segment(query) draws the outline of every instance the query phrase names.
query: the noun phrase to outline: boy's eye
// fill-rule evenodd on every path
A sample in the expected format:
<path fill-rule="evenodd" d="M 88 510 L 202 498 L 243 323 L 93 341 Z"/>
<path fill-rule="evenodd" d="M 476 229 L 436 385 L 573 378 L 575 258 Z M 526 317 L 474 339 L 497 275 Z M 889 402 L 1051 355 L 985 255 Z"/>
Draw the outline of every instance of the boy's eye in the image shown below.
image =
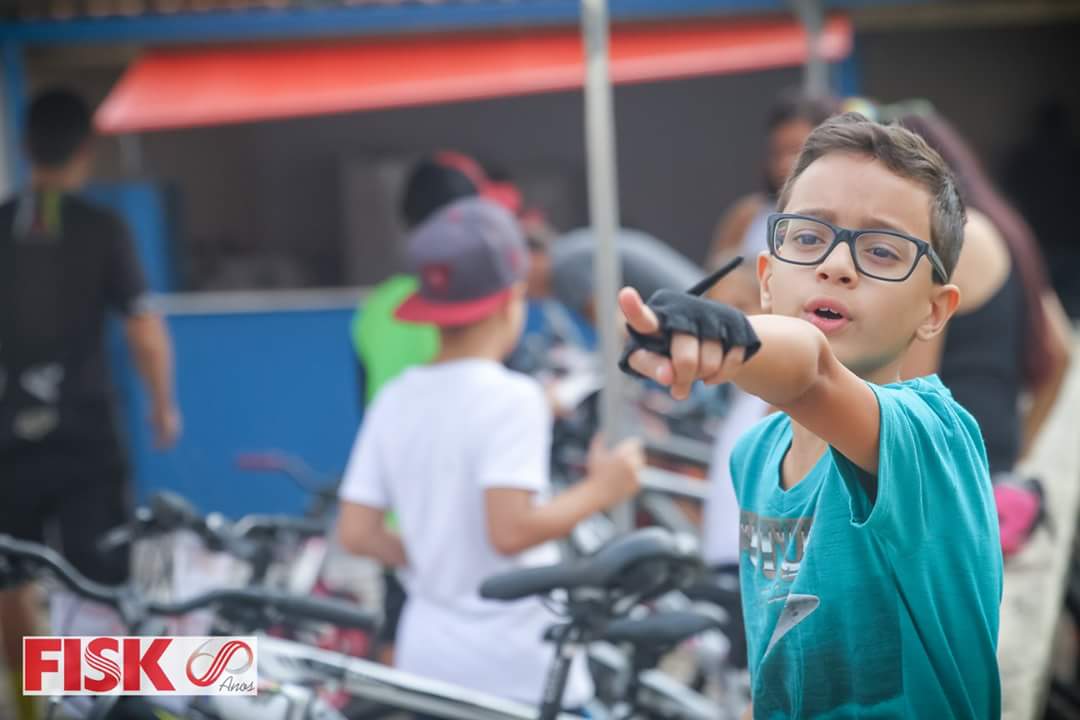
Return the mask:
<path fill-rule="evenodd" d="M 810 232 L 799 232 L 793 239 L 794 243 L 803 247 L 810 247 L 822 244 L 826 241 L 821 237 Z"/>
<path fill-rule="evenodd" d="M 868 253 L 877 259 L 886 260 L 899 260 L 898 254 L 891 248 L 883 246 L 877 246 L 866 249 Z"/>
<path fill-rule="evenodd" d="M 858 238 L 857 243 L 859 254 L 865 261 L 872 262 L 878 265 L 902 265 L 913 262 L 917 249 L 912 243 L 907 242 L 900 238 L 884 235 L 863 235 Z"/>

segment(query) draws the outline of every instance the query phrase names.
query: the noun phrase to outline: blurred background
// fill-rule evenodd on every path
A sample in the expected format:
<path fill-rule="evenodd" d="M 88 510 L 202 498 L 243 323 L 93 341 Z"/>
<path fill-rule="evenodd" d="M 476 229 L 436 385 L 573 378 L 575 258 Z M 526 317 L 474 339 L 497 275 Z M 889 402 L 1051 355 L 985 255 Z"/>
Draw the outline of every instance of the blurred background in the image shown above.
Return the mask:
<path fill-rule="evenodd" d="M 138 499 L 163 489 L 181 493 L 199 508 L 235 518 L 251 513 L 302 513 L 310 495 L 284 474 L 249 472 L 270 457 L 301 457 L 309 477 L 334 479 L 343 468 L 362 417 L 363 387 L 349 326 L 370 289 L 405 268 L 400 206 L 406 175 L 419 159 L 448 148 L 475 158 L 491 181 L 511 183 L 527 208 L 540 214 L 550 237 L 590 224 L 579 7 L 574 0 L 0 0 L 0 197 L 24 187 L 29 173 L 21 142 L 28 102 L 37 91 L 58 86 L 73 90 L 95 107 L 96 159 L 86 196 L 123 216 L 172 339 L 183 434 L 168 452 L 154 450 L 146 399 L 118 327 L 109 335 L 110 362 Z M 715 263 L 724 214 L 741 198 L 767 190 L 776 98 L 794 87 L 839 98 L 866 97 L 887 104 L 916 101 L 949 119 L 971 146 L 992 180 L 1032 227 L 1051 283 L 1073 323 L 1080 314 L 1080 246 L 1074 213 L 1080 178 L 1080 0 L 610 0 L 618 200 L 621 226 L 652 237 L 703 269 Z M 1071 487 L 1080 479 L 1075 410 L 1060 407 L 1039 466 Z M 1065 527 L 1074 525 L 1077 495 L 1071 491 Z M 1054 588 L 1065 583 L 1064 558 Z"/>
<path fill-rule="evenodd" d="M 26 101 L 35 90 L 62 84 L 93 103 L 100 136 L 91 196 L 121 212 L 132 229 L 152 288 L 168 296 L 164 304 L 176 347 L 179 397 L 188 430 L 170 455 L 151 454 L 127 367 L 116 378 L 129 397 L 130 435 L 140 489 L 177 486 L 208 507 L 236 511 L 251 478 L 233 475 L 231 456 L 238 448 L 279 447 L 329 471 L 340 468 L 359 419 L 353 392 L 342 383 L 353 374 L 345 326 L 359 292 L 402 267 L 396 206 L 406 168 L 425 152 L 452 147 L 511 177 L 556 228 L 569 229 L 588 223 L 578 8 L 573 0 L 379 2 L 315 0 L 5 0 L 2 13 L 3 80 L 0 191 L 11 191 L 25 172 L 18 139 Z M 1080 312 L 1080 248 L 1066 224 L 1036 205 L 1067 209 L 1074 189 L 1080 121 L 1079 2 L 903 2 L 855 0 L 829 2 L 822 46 L 831 91 L 839 96 L 867 95 L 883 102 L 924 97 L 968 138 L 987 167 L 1034 224 L 1062 301 L 1074 316 Z M 801 84 L 806 47 L 798 14 L 781 0 L 636 0 L 611 3 L 619 194 L 623 224 L 655 236 L 703 264 L 719 217 L 736 199 L 762 186 L 767 114 L 779 90 Z M 286 482 L 260 479 L 258 496 L 244 498 L 244 510 L 295 510 L 302 499 Z M 1029 148 L 1041 142 L 1060 161 L 1035 173 L 1042 188 L 1030 194 Z"/>

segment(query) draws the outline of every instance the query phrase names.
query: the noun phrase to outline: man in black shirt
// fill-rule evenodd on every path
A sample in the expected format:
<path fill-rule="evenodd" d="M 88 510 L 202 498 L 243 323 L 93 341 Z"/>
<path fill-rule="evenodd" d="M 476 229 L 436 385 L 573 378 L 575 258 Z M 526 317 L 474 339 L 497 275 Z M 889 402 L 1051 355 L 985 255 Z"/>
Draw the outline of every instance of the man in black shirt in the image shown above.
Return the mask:
<path fill-rule="evenodd" d="M 180 421 L 174 400 L 171 345 L 165 324 L 148 306 L 145 282 L 128 233 L 120 218 L 73 195 L 90 175 L 92 138 L 90 109 L 80 98 L 61 90 L 40 94 L 30 105 L 25 141 L 32 167 L 31 186 L 0 206 L 0 533 L 38 542 L 49 540 L 82 572 L 98 582 L 117 583 L 127 579 L 126 551 L 107 557 L 96 552 L 95 545 L 103 532 L 128 520 L 128 474 L 107 376 L 103 336 L 106 317 L 111 312 L 122 317 L 127 342 L 151 398 L 151 423 L 159 447 L 169 447 L 179 435 Z M 35 633 L 33 592 L 25 588 L 0 593 L 0 624 L 8 668 L 21 668 L 21 636 Z"/>

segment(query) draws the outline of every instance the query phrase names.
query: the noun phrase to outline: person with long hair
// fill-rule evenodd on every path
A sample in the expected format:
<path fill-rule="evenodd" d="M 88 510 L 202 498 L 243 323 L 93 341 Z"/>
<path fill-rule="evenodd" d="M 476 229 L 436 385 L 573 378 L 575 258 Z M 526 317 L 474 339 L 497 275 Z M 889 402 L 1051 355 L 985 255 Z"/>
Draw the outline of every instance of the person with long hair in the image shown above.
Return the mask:
<path fill-rule="evenodd" d="M 728 209 L 718 223 L 711 243 L 706 265 L 710 268 L 719 267 L 720 260 L 741 254 L 750 258 L 766 248 L 766 216 L 775 210 L 777 196 L 792 168 L 805 140 L 813 129 L 838 110 L 838 103 L 833 97 L 811 97 L 798 89 L 789 89 L 780 93 L 769 109 L 766 123 L 767 143 L 763 171 L 763 190 L 742 197 Z"/>
<path fill-rule="evenodd" d="M 1039 517 L 1039 487 L 1029 482 L 1019 488 L 1009 480 L 1018 461 L 1026 455 L 1050 413 L 1062 385 L 1070 359 L 1070 326 L 1060 301 L 1047 280 L 1043 259 L 1030 226 L 1000 193 L 982 167 L 974 151 L 944 118 L 925 107 L 895 116 L 899 123 L 922 136 L 951 166 L 968 211 L 964 242 L 954 278 L 962 293 L 959 308 L 946 332 L 932 342 L 914 344 L 904 369 L 910 377 L 936 372 L 958 401 L 974 415 L 982 430 L 1001 515 L 1003 548 L 1008 555 L 1022 544 Z"/>

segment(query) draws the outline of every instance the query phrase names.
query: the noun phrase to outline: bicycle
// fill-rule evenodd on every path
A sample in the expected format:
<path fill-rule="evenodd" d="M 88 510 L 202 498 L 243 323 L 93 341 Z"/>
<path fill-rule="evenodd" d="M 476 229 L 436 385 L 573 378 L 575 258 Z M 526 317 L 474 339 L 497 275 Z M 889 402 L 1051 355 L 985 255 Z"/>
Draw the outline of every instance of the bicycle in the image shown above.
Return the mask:
<path fill-rule="evenodd" d="M 88 580 L 53 550 L 37 543 L 16 540 L 0 534 L 0 585 L 5 586 L 28 581 L 42 574 L 50 575 L 79 596 L 112 609 L 118 613 L 130 634 L 158 635 L 162 629 L 159 618 L 181 616 L 200 610 L 214 610 L 217 618 L 216 635 L 238 630 L 247 632 L 276 623 L 286 616 L 371 631 L 378 622 L 374 616 L 349 605 L 328 599 L 299 597 L 259 588 L 233 588 L 209 591 L 179 602 L 165 603 L 146 600 L 138 590 L 131 586 L 110 587 Z M 344 720 L 342 716 L 319 699 L 313 689 L 269 683 L 260 688 L 271 698 L 281 696 L 287 700 L 277 716 L 266 716 L 267 720 Z M 95 720 L 128 716 L 157 720 L 163 710 L 144 701 L 110 695 L 96 697 L 86 719 Z M 187 711 L 207 720 L 241 720 L 235 716 L 215 714 L 212 709 L 213 700 L 200 698 L 193 701 Z M 60 711 L 61 701 L 54 698 L 49 707 L 50 720 Z"/>
<path fill-rule="evenodd" d="M 316 689 L 329 683 L 341 684 L 347 692 L 385 706 L 455 720 L 533 720 L 536 708 L 417 677 L 367 661 L 275 638 L 260 638 L 260 697 L 199 698 L 189 707 L 189 717 L 199 720 L 332 720 L 341 720 L 342 715 L 319 700 Z M 46 571 L 82 597 L 116 608 L 133 633 L 150 630 L 152 617 L 180 615 L 203 609 L 215 609 L 219 619 L 215 631 L 249 632 L 291 615 L 370 631 L 376 620 L 369 614 L 343 604 L 319 598 L 299 598 L 258 588 L 216 590 L 176 603 L 146 602 L 133 587 L 104 587 L 82 577 L 64 560 L 47 547 L 0 536 L 0 583 L 23 581 Z M 541 568 L 543 578 L 555 585 L 569 586 L 568 577 L 577 578 L 570 589 L 578 598 L 575 607 L 590 609 L 578 618 L 618 617 L 648 598 L 686 582 L 697 562 L 667 534 L 644 531 L 616 541 L 589 562 Z M 596 629 L 596 637 L 645 647 L 677 642 L 700 625 L 701 619 L 682 618 L 675 623 L 628 619 Z M 673 688 L 658 675 L 644 674 L 634 683 L 637 707 L 662 707 L 664 703 L 682 708 L 673 714 L 655 714 L 648 717 L 700 719 L 718 717 L 712 709 L 690 712 L 685 689 Z M 139 700 L 100 697 L 88 717 L 95 720 L 111 719 L 117 707 L 153 712 L 154 708 Z M 548 706 L 540 715 L 546 720 L 570 720 L 556 706 Z M 510 593 L 523 592 L 519 580 L 507 578 Z M 545 590 L 526 577 L 526 588 Z M 574 621 L 555 630 L 577 626 Z M 558 660 L 552 674 L 561 673 Z"/>
<path fill-rule="evenodd" d="M 107 533 L 99 545 L 109 548 L 142 542 L 160 545 L 180 553 L 172 558 L 171 585 L 166 589 L 146 576 L 139 577 L 141 588 L 156 587 L 158 597 L 172 598 L 196 580 L 204 590 L 211 584 L 227 586 L 239 580 L 251 586 L 280 590 L 295 594 L 328 597 L 359 605 L 355 597 L 331 592 L 316 581 L 325 552 L 317 552 L 314 560 L 304 550 L 312 539 L 323 539 L 327 531 L 325 521 L 316 518 L 275 515 L 251 515 L 232 522 L 217 514 L 203 516 L 183 497 L 171 492 L 160 492 L 151 497 L 148 506 L 137 509 L 134 520 Z M 268 634 L 359 657 L 369 657 L 374 647 L 372 632 L 324 624 L 296 623 L 283 619 L 274 625 L 260 628 Z M 367 706 L 354 707 L 350 698 L 339 692 L 326 692 L 323 699 L 350 717 L 371 713 Z M 175 634 L 206 634 L 212 623 L 212 616 L 195 614 L 177 626 Z M 198 566 L 230 570 L 223 575 L 203 572 L 187 573 L 185 569 Z M 177 533 L 193 537 L 200 546 L 193 547 L 175 542 Z M 184 592 L 180 599 L 192 593 Z"/>
<path fill-rule="evenodd" d="M 622 691 L 616 693 L 612 716 L 625 720 L 632 718 L 664 719 L 673 718 L 719 718 L 723 710 L 701 696 L 648 670 L 662 655 L 690 637 L 715 626 L 715 618 L 689 612 L 660 614 L 642 619 L 628 617 L 634 609 L 694 583 L 703 568 L 692 539 L 676 536 L 659 528 L 645 528 L 616 539 L 591 556 L 553 566 L 516 570 L 487 579 L 480 588 L 481 597 L 508 602 L 538 595 L 562 606 L 567 621 L 550 628 L 545 639 L 555 644 L 555 659 L 548 675 L 540 707 L 540 720 L 549 720 L 558 714 L 573 656 L 580 647 L 598 641 L 631 644 L 630 671 Z"/>
<path fill-rule="evenodd" d="M 607 681 L 597 684 L 613 688 L 602 699 L 609 705 L 619 705 L 625 697 L 650 697 L 648 706 L 654 708 L 651 717 L 664 718 L 692 717 L 713 718 L 717 716 L 716 706 L 653 668 L 661 657 L 688 638 L 724 627 L 725 616 L 714 612 L 704 615 L 690 603 L 669 591 L 657 601 L 667 612 L 641 620 L 621 620 L 611 624 L 595 637 L 589 649 L 594 675 L 606 676 Z M 156 497 L 151 505 L 166 509 L 166 528 L 177 528 L 177 518 L 183 518 L 183 525 L 206 538 L 213 547 L 235 549 L 238 554 L 253 555 L 250 548 L 237 542 L 248 538 L 247 528 L 276 527 L 277 522 L 239 521 L 232 527 L 221 522 L 209 523 L 173 496 Z M 367 703 L 348 705 L 341 701 L 350 695 L 343 687 L 335 698 L 330 698 L 334 705 L 350 717 L 380 717 L 385 710 Z M 667 534 L 658 529 L 641 531 L 634 539 L 616 539 L 588 563 L 601 562 L 615 552 L 625 552 L 624 543 L 638 543 L 644 548 L 642 537 L 668 538 Z M 688 545 L 679 550 L 688 557 L 693 557 Z M 629 653 L 620 652 L 613 645 L 629 646 Z M 298 633 L 285 634 L 278 632 L 276 636 L 296 638 Z M 309 643 L 327 650 L 339 650 L 314 642 Z M 657 708 L 676 707 L 675 714 Z M 253 579 L 262 577 L 257 571 Z M 361 658 L 363 653 L 351 653 Z"/>

